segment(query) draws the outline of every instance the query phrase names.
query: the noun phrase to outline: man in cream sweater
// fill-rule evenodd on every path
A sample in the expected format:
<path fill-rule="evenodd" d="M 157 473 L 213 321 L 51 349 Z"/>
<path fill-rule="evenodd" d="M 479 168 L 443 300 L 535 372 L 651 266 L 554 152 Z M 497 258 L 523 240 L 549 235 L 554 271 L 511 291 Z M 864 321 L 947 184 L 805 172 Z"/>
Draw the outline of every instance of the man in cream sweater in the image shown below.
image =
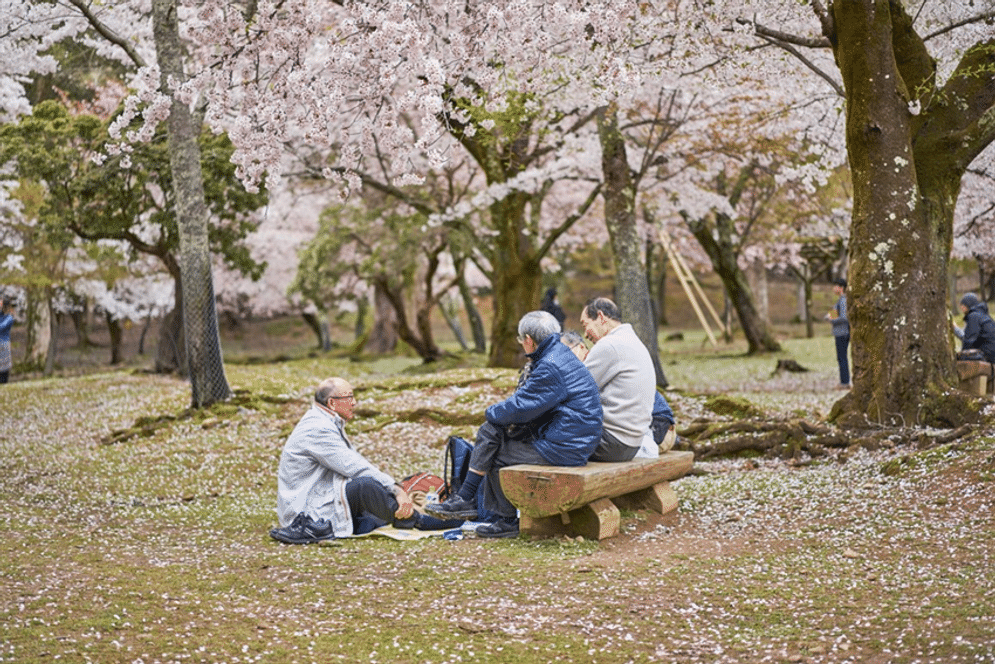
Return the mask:
<path fill-rule="evenodd" d="M 607 298 L 594 298 L 585 305 L 580 318 L 586 337 L 594 343 L 584 362 L 598 386 L 604 414 L 602 439 L 589 460 L 615 462 L 631 460 L 635 457 L 651 423 L 656 391 L 654 366 L 648 351 L 629 324 L 621 322 L 621 314 L 616 304 Z"/>

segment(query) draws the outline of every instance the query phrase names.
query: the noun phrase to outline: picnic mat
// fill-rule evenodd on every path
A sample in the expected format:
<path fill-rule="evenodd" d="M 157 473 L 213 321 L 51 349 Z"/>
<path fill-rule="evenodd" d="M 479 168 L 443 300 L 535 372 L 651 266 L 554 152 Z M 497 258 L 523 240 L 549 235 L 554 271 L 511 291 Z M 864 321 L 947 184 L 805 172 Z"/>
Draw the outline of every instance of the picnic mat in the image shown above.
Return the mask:
<path fill-rule="evenodd" d="M 391 525 L 386 525 L 364 534 L 347 536 L 353 538 L 385 537 L 397 540 L 410 541 L 433 537 L 442 537 L 445 530 L 426 531 L 411 529 L 398 529 Z"/>
<path fill-rule="evenodd" d="M 447 530 L 435 530 L 425 531 L 413 529 L 398 529 L 391 525 L 386 525 L 364 534 L 347 536 L 346 538 L 384 537 L 404 541 L 411 541 L 434 537 L 444 537 L 448 539 L 461 539 L 461 537 L 454 537 L 456 533 L 473 535 L 476 529 L 482 522 L 465 521 L 460 528 Z"/>

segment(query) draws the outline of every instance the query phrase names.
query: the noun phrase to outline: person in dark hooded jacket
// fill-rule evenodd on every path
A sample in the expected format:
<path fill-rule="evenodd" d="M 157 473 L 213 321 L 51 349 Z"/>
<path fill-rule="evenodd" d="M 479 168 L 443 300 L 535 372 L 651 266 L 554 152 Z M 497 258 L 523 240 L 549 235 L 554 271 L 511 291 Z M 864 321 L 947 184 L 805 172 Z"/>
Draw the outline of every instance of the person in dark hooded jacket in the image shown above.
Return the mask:
<path fill-rule="evenodd" d="M 478 431 L 467 474 L 458 493 L 441 503 L 425 505 L 425 513 L 442 518 L 477 519 L 476 493 L 483 480 L 483 509 L 499 516 L 497 522 L 477 527 L 476 534 L 481 537 L 515 537 L 519 531 L 517 511 L 504 494 L 500 486 L 499 469 L 510 465 L 527 464 L 566 466 L 584 466 L 602 437 L 603 414 L 598 388 L 588 369 L 560 339 L 560 325 L 552 315 L 543 311 L 532 311 L 523 316 L 518 325 L 518 339 L 532 363 L 527 377 L 511 397 L 486 408 L 486 422 Z"/>
<path fill-rule="evenodd" d="M 960 307 L 963 314 L 965 326 L 963 331 L 954 330 L 962 340 L 962 350 L 975 349 L 980 350 L 988 362 L 995 363 L 995 322 L 988 313 L 987 305 L 979 299 L 975 293 L 966 293 L 960 301 Z"/>
<path fill-rule="evenodd" d="M 540 310 L 545 311 L 553 315 L 562 328 L 566 318 L 566 315 L 557 298 L 557 292 L 556 288 L 548 288 L 544 295 L 540 306 Z"/>

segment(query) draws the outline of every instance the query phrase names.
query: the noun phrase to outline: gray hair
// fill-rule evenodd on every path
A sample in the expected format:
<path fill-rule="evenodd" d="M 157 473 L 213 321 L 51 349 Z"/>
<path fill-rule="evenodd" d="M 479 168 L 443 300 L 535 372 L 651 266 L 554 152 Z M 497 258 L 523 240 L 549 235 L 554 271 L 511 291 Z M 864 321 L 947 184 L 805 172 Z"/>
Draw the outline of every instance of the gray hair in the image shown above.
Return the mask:
<path fill-rule="evenodd" d="M 550 336 L 559 334 L 561 330 L 560 324 L 553 315 L 545 311 L 530 311 L 521 318 L 518 325 L 518 333 L 520 337 L 529 336 L 538 346 Z"/>
<path fill-rule="evenodd" d="M 345 381 L 341 378 L 337 377 L 332 377 L 324 380 L 320 383 L 315 393 L 315 401 L 323 405 L 328 405 L 329 399 L 333 396 L 338 396 L 342 389 Z"/>
<path fill-rule="evenodd" d="M 604 313 L 606 317 L 614 321 L 621 322 L 621 314 L 619 308 L 612 300 L 602 297 L 594 297 L 585 306 L 584 310 L 588 318 L 593 319 L 597 318 L 599 312 Z"/>
<path fill-rule="evenodd" d="M 582 336 L 577 332 L 572 330 L 563 333 L 561 336 L 561 341 L 570 348 L 572 348 L 579 344 L 587 346 L 586 345 Z"/>

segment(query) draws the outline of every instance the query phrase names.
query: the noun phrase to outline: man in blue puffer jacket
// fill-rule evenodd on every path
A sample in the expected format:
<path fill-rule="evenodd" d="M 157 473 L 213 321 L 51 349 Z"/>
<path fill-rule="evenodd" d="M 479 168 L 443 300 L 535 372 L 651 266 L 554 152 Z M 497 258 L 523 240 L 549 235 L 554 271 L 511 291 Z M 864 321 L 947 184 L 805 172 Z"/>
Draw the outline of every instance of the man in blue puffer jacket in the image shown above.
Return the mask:
<path fill-rule="evenodd" d="M 486 422 L 478 431 L 467 475 L 458 493 L 444 502 L 424 507 L 428 514 L 446 519 L 456 518 L 473 519 L 477 517 L 475 495 L 483 479 L 484 508 L 500 516 L 496 522 L 478 527 L 476 532 L 479 537 L 516 537 L 519 530 L 516 508 L 508 500 L 500 487 L 499 470 L 504 467 L 519 464 L 583 466 L 597 445 L 602 435 L 602 410 L 598 388 L 589 371 L 570 349 L 559 341 L 560 324 L 552 315 L 543 311 L 532 311 L 523 316 L 518 325 L 518 339 L 532 363 L 529 375 L 511 397 L 486 408 Z"/>

